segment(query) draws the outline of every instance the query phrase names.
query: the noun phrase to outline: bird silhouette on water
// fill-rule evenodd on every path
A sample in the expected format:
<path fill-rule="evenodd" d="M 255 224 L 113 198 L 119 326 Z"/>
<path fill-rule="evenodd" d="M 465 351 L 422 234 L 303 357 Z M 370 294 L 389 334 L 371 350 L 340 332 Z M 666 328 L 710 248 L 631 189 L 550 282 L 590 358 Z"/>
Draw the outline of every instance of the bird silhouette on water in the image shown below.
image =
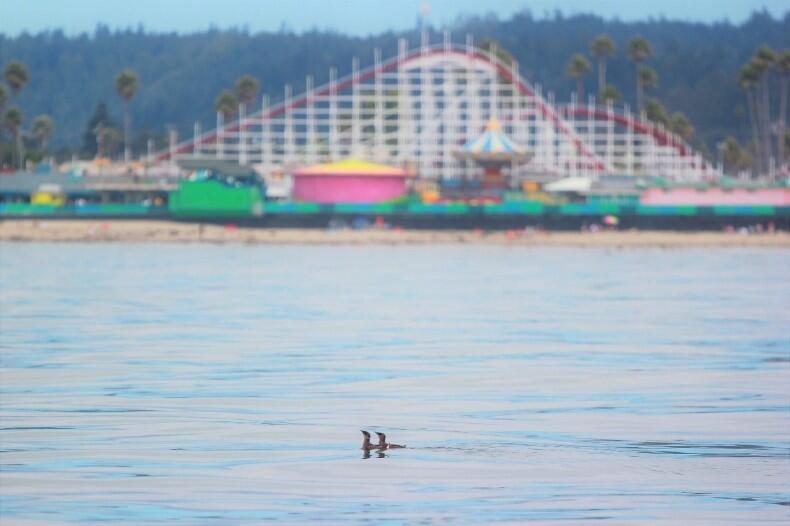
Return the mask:
<path fill-rule="evenodd" d="M 377 445 L 378 449 L 384 450 L 389 449 L 399 449 L 406 448 L 406 445 L 401 445 L 389 443 L 386 442 L 386 436 L 384 433 L 376 432 L 379 438 L 379 442 Z"/>
<path fill-rule="evenodd" d="M 378 449 L 378 446 L 372 444 L 370 440 L 370 433 L 364 430 L 360 430 L 363 435 L 363 441 L 361 449 L 369 452 L 370 450 L 374 449 Z"/>
<path fill-rule="evenodd" d="M 385 457 L 384 451 L 390 449 L 401 449 L 406 447 L 405 445 L 391 444 L 386 442 L 386 436 L 384 433 L 376 432 L 379 438 L 379 442 L 377 444 L 373 444 L 370 439 L 370 433 L 364 430 L 360 430 L 363 435 L 363 442 L 361 448 L 364 452 L 363 457 L 365 459 L 370 458 L 371 451 L 376 451 L 379 458 Z"/>

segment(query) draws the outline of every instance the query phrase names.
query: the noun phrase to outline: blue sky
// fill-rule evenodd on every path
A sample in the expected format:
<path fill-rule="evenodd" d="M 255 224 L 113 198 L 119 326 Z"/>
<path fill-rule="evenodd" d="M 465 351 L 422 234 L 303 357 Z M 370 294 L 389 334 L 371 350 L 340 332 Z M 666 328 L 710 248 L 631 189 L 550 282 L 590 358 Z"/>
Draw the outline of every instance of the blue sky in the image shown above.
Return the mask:
<path fill-rule="evenodd" d="M 645 3 L 634 0 L 320 0 L 16 0 L 0 0 L 0 32 L 7 35 L 16 35 L 23 31 L 36 32 L 47 29 L 60 28 L 71 34 L 93 30 L 99 22 L 114 28 L 133 27 L 140 23 L 149 30 L 188 32 L 202 30 L 212 25 L 222 28 L 247 26 L 251 31 L 277 30 L 284 25 L 297 32 L 317 28 L 359 35 L 414 27 L 421 5 L 428 4 L 428 20 L 435 28 L 452 23 L 460 15 L 493 12 L 503 19 L 525 8 L 529 8 L 536 17 L 559 10 L 566 14 L 593 12 L 608 18 L 618 17 L 623 20 L 637 20 L 662 16 L 675 19 L 709 22 L 726 19 L 736 23 L 746 19 L 753 10 L 765 8 L 775 16 L 783 15 L 790 5 L 787 0 L 667 0 Z"/>

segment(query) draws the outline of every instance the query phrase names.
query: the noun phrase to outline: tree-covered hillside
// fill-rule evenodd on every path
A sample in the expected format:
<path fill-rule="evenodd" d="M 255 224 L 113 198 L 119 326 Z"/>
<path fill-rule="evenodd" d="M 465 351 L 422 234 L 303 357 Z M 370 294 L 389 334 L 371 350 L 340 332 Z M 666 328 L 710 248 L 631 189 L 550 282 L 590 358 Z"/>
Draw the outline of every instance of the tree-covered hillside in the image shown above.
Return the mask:
<path fill-rule="evenodd" d="M 129 99 L 131 127 L 139 151 L 144 142 L 138 138 L 146 131 L 161 136 L 168 125 L 175 125 L 182 137 L 190 134 L 196 118 L 206 127 L 213 126 L 217 95 L 247 73 L 260 80 L 262 90 L 276 100 L 282 97 L 284 83 L 292 83 L 295 93 L 303 90 L 305 75 L 314 74 L 317 84 L 327 80 L 329 67 L 336 65 L 341 75 L 350 71 L 352 57 L 358 54 L 363 65 L 371 63 L 374 47 L 381 47 L 385 58 L 395 53 L 399 36 L 408 37 L 413 48 L 419 39 L 415 31 L 358 38 L 328 32 L 251 34 L 240 30 L 213 30 L 187 35 L 146 33 L 142 28 L 116 32 L 100 26 L 92 34 L 69 37 L 58 31 L 14 37 L 0 36 L 0 66 L 15 60 L 27 65 L 28 81 L 18 95 L 6 94 L 6 107 L 17 106 L 23 111 L 22 129 L 28 130 L 35 115 L 46 114 L 54 120 L 54 131 L 49 141 L 54 148 L 80 148 L 88 122 L 100 102 L 106 103 L 115 126 L 122 130 L 124 101 L 118 94 L 117 75 L 129 67 L 137 76 L 135 91 Z M 670 112 L 683 111 L 709 148 L 729 134 L 746 143 L 750 137 L 746 100 L 738 84 L 739 69 L 762 43 L 778 50 L 790 47 L 790 12 L 781 21 L 759 12 L 742 24 L 719 23 L 711 25 L 663 20 L 628 23 L 587 15 L 535 18 L 526 11 L 505 21 L 493 17 L 465 19 L 450 29 L 456 41 L 462 41 L 466 33 L 474 34 L 475 40 L 493 39 L 519 61 L 522 73 L 531 81 L 556 92 L 558 100 L 567 100 L 577 88 L 577 82 L 567 74 L 568 62 L 575 53 L 583 53 L 594 68 L 581 79 L 586 93 L 597 92 L 595 62 L 589 43 L 602 32 L 610 35 L 617 49 L 607 63 L 607 79 L 632 106 L 635 101 L 635 73 L 627 54 L 627 41 L 640 34 L 651 44 L 653 54 L 645 63 L 657 73 L 659 84 L 646 95 L 660 100 Z M 438 30 L 431 35 L 434 42 L 442 40 Z"/>

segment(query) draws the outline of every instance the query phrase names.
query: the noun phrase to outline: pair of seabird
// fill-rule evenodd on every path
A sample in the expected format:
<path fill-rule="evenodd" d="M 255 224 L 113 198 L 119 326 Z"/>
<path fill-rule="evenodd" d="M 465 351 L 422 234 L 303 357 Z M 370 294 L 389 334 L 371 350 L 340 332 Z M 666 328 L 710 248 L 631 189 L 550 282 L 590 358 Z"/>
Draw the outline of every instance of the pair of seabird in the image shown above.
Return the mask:
<path fill-rule="evenodd" d="M 379 438 L 378 444 L 372 444 L 370 440 L 370 433 L 364 430 L 361 430 L 363 437 L 363 443 L 361 449 L 366 451 L 405 448 L 405 445 L 392 444 L 386 442 L 386 436 L 384 433 L 376 432 Z"/>

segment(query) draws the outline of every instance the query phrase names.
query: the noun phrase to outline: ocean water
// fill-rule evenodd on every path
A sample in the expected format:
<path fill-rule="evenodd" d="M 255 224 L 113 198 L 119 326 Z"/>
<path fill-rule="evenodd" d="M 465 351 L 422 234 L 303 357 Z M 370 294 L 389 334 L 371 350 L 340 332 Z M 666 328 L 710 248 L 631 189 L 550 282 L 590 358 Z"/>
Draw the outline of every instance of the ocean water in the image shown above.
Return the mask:
<path fill-rule="evenodd" d="M 589 520 L 609 524 L 788 524 L 790 510 L 790 251 L 766 249 L 625 250 L 456 246 L 430 247 L 328 247 L 110 244 L 7 244 L 0 245 L 0 523 L 5 524 L 253 524 L 276 523 L 373 524 L 575 524 Z M 383 432 L 406 449 L 363 455 L 360 429 Z"/>

